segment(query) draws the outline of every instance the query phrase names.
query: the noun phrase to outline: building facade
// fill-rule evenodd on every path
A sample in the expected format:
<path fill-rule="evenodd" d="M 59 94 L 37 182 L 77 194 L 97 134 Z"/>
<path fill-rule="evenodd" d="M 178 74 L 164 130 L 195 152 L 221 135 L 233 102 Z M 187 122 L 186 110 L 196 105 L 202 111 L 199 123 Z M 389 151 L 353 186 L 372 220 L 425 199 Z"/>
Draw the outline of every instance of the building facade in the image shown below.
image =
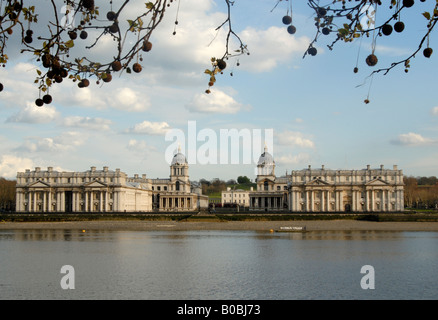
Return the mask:
<path fill-rule="evenodd" d="M 249 207 L 250 203 L 249 198 L 249 193 L 253 191 L 253 187 L 249 190 L 237 189 L 235 190 L 228 187 L 226 191 L 222 191 L 221 194 L 221 203 L 223 207 L 226 204 L 234 204 L 239 206 L 240 207 Z"/>
<path fill-rule="evenodd" d="M 17 172 L 16 199 L 16 212 L 166 212 L 195 211 L 206 208 L 208 204 L 208 197 L 202 194 L 201 188 L 189 181 L 188 165 L 184 155 L 180 151 L 174 155 L 170 168 L 170 179 L 148 179 L 145 174 L 129 177 L 119 169 L 113 171 L 104 166 L 101 171 L 92 166 L 89 170 L 82 172 L 59 172 L 50 167 L 44 170 L 37 166 L 32 172 L 29 168 L 24 172 Z"/>
<path fill-rule="evenodd" d="M 330 170 L 323 167 L 314 169 L 310 166 L 306 169 L 293 171 L 281 177 L 275 176 L 275 161 L 266 148 L 259 159 L 257 167 L 257 191 L 249 192 L 250 204 L 250 210 L 304 212 L 400 212 L 404 210 L 404 193 L 403 172 L 394 165 L 392 169 L 387 169 L 382 165 L 378 168 L 371 168 L 368 164 L 366 169 L 354 170 Z"/>

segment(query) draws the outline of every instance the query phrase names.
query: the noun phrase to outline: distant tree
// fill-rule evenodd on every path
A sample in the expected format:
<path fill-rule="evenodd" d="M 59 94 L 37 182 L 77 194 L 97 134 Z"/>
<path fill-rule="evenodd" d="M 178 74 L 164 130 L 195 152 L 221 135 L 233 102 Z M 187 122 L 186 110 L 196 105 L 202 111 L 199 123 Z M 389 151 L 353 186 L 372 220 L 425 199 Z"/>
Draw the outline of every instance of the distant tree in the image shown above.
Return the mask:
<path fill-rule="evenodd" d="M 405 183 L 404 190 L 404 201 L 406 206 L 409 207 L 413 207 L 414 203 L 416 203 L 418 196 L 418 183 L 416 178 L 412 177 L 406 177 L 405 175 L 404 180 L 404 185 Z"/>
<path fill-rule="evenodd" d="M 233 185 L 237 184 L 237 181 L 233 179 L 229 179 L 226 183 L 228 185 Z"/>
<path fill-rule="evenodd" d="M 246 176 L 240 176 L 237 178 L 237 182 L 240 184 L 250 183 L 250 179 Z"/>
<path fill-rule="evenodd" d="M 433 176 L 427 177 L 422 176 L 424 177 L 417 177 L 418 185 L 436 185 L 438 181 L 437 177 Z"/>
<path fill-rule="evenodd" d="M 35 102 L 38 107 L 52 102 L 49 88 L 67 78 L 77 83 L 81 89 L 90 85 L 90 79 L 95 78 L 97 83 L 110 82 L 115 73 L 141 73 L 143 55 L 152 49 L 151 37 L 164 18 L 170 6 L 176 6 L 177 10 L 173 35 L 177 33 L 179 4 L 180 0 L 154 0 L 142 2 L 132 0 L 114 1 L 74 0 L 55 1 L 0 0 L 0 65 L 6 65 L 10 56 L 17 56 L 18 52 L 7 52 L 7 48 L 15 49 L 15 46 L 6 46 L 13 33 L 18 36 L 22 46 L 20 53 L 26 53 L 40 64 L 35 82 L 39 90 L 39 97 Z M 421 50 L 426 59 L 431 56 L 433 50 L 429 46 L 429 36 L 438 21 L 438 1 L 428 1 L 428 10 L 418 9 L 413 0 L 358 0 L 354 1 L 338 0 L 306 0 L 314 21 L 315 35 L 302 57 L 317 55 L 316 42 L 322 38 L 331 39 L 327 47 L 332 51 L 336 43 L 359 41 L 364 37 L 372 37 L 372 47 L 363 62 L 373 68 L 378 62 L 378 58 L 374 53 L 378 41 L 381 45 L 390 34 L 402 32 L 409 23 L 400 19 L 405 10 L 416 10 L 424 19 L 424 26 L 416 26 L 418 45 L 405 58 L 375 70 L 370 74 L 385 73 L 400 65 L 408 72 L 412 60 Z M 250 49 L 233 29 L 232 18 L 233 6 L 236 0 L 223 0 L 226 6 L 227 15 L 224 21 L 215 29 L 219 32 L 223 28 L 226 34 L 223 52 L 210 59 L 207 63 L 212 65 L 203 72 L 208 75 L 208 94 L 216 81 L 216 77 L 221 74 L 230 62 L 227 60 L 243 55 L 249 55 Z M 295 34 L 300 27 L 294 24 L 292 4 L 295 0 L 274 0 L 273 4 L 274 8 L 283 2 L 285 14 L 282 20 L 285 25 L 285 32 Z M 93 58 L 93 51 L 103 42 L 107 42 L 108 37 L 112 39 L 114 45 L 109 51 L 105 61 L 101 61 L 102 56 Z M 96 31 L 91 43 L 84 43 L 91 31 Z M 376 11 L 383 22 L 379 25 L 375 24 Z M 139 2 L 143 5 L 141 10 L 137 10 Z M 353 71 L 358 72 L 358 64 Z M 0 91 L 4 88 L 0 82 Z M 364 103 L 369 102 L 368 96 Z M 79 23 L 75 24 L 77 18 Z"/>
<path fill-rule="evenodd" d="M 15 191 L 16 181 L 14 180 L 8 180 L 4 178 L 0 178 L 0 209 L 3 210 L 7 211 L 11 211 L 15 210 Z"/>

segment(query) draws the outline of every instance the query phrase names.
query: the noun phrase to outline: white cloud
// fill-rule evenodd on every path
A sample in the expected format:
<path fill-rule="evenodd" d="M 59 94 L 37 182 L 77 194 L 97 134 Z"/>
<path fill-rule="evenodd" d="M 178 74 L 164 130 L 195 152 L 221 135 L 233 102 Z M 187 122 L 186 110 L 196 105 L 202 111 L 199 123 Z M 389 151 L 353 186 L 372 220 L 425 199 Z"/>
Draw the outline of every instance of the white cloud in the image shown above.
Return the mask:
<path fill-rule="evenodd" d="M 110 125 L 112 124 L 112 121 L 107 119 L 97 118 L 84 117 L 78 116 L 70 116 L 72 117 L 67 117 L 64 119 L 62 124 L 67 127 L 76 127 L 94 130 L 98 130 L 105 131 L 110 129 Z"/>
<path fill-rule="evenodd" d="M 311 158 L 309 154 L 305 153 L 300 153 L 296 155 L 286 155 L 280 156 L 275 158 L 276 163 L 279 165 L 289 165 L 289 166 L 293 165 L 304 164 L 309 163 Z"/>
<path fill-rule="evenodd" d="M 250 52 L 250 56 L 245 56 L 241 61 L 241 65 L 239 68 L 254 72 L 265 72 L 270 71 L 278 65 L 278 64 L 290 61 L 293 56 L 302 57 L 310 42 L 310 38 L 292 36 L 286 32 L 284 28 L 283 28 L 273 26 L 265 30 L 259 30 L 249 27 L 238 34 L 242 40 L 247 45 Z"/>
<path fill-rule="evenodd" d="M 431 111 L 432 115 L 434 115 L 438 116 L 438 106 L 437 106 L 433 108 L 432 109 Z"/>
<path fill-rule="evenodd" d="M 376 45 L 376 50 L 375 48 L 376 54 L 381 54 L 383 55 L 396 57 L 399 56 L 404 56 L 412 54 L 412 52 L 410 49 L 404 48 L 395 47 L 379 45 Z"/>
<path fill-rule="evenodd" d="M 419 134 L 410 132 L 411 133 L 404 134 L 400 134 L 396 139 L 391 141 L 394 144 L 410 146 L 418 146 L 425 145 L 438 142 L 428 138 L 423 137 Z"/>
<path fill-rule="evenodd" d="M 10 116 L 5 122 L 17 122 L 30 123 L 35 124 L 48 123 L 56 119 L 59 115 L 54 106 L 50 105 L 43 105 L 42 107 L 38 107 L 33 103 L 28 102 L 25 108 L 20 111 L 14 115 Z"/>
<path fill-rule="evenodd" d="M 170 128 L 169 124 L 166 122 L 156 122 L 144 121 L 142 122 L 137 124 L 124 132 L 127 133 L 144 134 L 155 135 L 164 135 Z"/>
<path fill-rule="evenodd" d="M 49 137 L 42 138 L 38 137 L 34 137 L 26 139 L 21 146 L 17 147 L 16 151 L 24 152 L 28 152 L 32 153 L 41 152 L 51 153 L 58 152 L 70 151 L 76 147 L 82 145 L 85 140 L 83 134 L 76 132 L 65 132 L 53 138 Z"/>
<path fill-rule="evenodd" d="M 22 172 L 26 169 L 31 168 L 35 165 L 31 159 L 27 158 L 18 157 L 13 155 L 2 155 L 0 162 L 0 176 L 5 178 L 12 179 L 16 178 L 18 172 Z"/>
<path fill-rule="evenodd" d="M 238 112 L 243 109 L 249 109 L 249 106 L 245 106 L 237 101 L 231 96 L 222 91 L 216 89 L 212 89 L 210 94 L 201 93 L 196 94 L 190 102 L 186 104 L 186 108 L 190 111 L 194 112 L 207 113 L 215 113 L 234 114 Z"/>
<path fill-rule="evenodd" d="M 313 141 L 307 138 L 305 138 L 303 134 L 299 132 L 285 131 L 284 132 L 276 134 L 277 143 L 281 145 L 295 146 L 307 148 L 314 148 L 314 145 L 315 146 Z"/>
<path fill-rule="evenodd" d="M 138 90 L 139 91 L 135 91 L 128 87 L 124 87 L 116 90 L 112 94 L 110 99 L 108 99 L 109 105 L 117 109 L 127 111 L 139 112 L 147 110 L 151 104 L 148 96 Z"/>

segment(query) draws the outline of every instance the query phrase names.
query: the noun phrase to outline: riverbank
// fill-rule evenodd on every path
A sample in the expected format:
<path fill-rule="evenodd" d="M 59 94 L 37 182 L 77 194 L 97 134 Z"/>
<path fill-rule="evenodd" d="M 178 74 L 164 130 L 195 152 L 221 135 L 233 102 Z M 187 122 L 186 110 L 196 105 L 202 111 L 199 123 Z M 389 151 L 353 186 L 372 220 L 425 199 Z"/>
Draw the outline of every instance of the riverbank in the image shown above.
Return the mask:
<path fill-rule="evenodd" d="M 164 221 L 155 221 L 133 220 L 126 221 L 104 220 L 96 220 L 92 221 L 75 221 L 53 222 L 0 222 L 0 230 L 32 230 L 39 229 L 78 230 L 108 230 L 131 231 L 174 231 L 197 230 L 243 230 L 266 231 L 275 230 L 285 226 L 305 226 L 308 231 L 438 231 L 438 222 L 382 222 L 347 220 L 313 220 L 309 221 L 305 220 L 283 221 Z"/>

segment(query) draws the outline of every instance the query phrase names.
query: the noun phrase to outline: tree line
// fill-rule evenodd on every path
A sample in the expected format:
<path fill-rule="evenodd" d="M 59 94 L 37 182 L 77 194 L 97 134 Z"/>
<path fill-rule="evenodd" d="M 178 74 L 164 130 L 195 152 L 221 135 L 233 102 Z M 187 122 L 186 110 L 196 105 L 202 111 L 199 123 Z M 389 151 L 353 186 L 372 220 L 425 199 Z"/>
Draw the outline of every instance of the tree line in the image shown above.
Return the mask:
<path fill-rule="evenodd" d="M 15 191 L 16 181 L 14 180 L 8 180 L 4 178 L 0 177 L 0 212 L 3 211 L 14 211 L 15 209 Z"/>
<path fill-rule="evenodd" d="M 411 177 L 413 176 L 406 177 L 405 175 L 404 180 L 405 185 L 404 190 L 404 199 L 405 207 L 411 208 L 424 209 L 438 209 L 438 180 L 435 176 L 429 177 Z"/>

